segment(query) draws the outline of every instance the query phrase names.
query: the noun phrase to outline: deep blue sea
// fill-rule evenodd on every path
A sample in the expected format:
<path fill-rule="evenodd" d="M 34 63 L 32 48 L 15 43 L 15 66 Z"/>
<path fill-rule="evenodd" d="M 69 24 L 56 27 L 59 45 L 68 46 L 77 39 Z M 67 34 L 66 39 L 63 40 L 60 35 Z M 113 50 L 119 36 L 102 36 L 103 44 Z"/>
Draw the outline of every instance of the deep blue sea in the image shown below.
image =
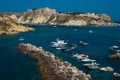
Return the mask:
<path fill-rule="evenodd" d="M 0 80 L 38 80 L 40 74 L 37 68 L 36 64 L 36 60 L 33 59 L 28 56 L 23 54 L 18 50 L 14 47 L 18 44 L 21 43 L 31 43 L 37 46 L 41 46 L 46 50 L 52 52 L 57 56 L 62 59 L 71 63 L 71 64 L 84 72 L 92 75 L 92 80 L 120 80 L 113 76 L 113 72 L 119 72 L 120 74 L 120 60 L 112 60 L 108 58 L 108 54 L 114 54 L 108 50 L 108 47 L 115 45 L 119 46 L 120 48 L 120 43 L 119 45 L 118 41 L 120 38 L 120 27 L 70 27 L 58 26 L 54 27 L 50 26 L 43 26 L 33 25 L 30 27 L 34 27 L 36 30 L 37 31 L 32 31 L 9 36 L 5 36 L 5 35 L 0 36 Z M 72 43 L 77 44 L 78 47 L 77 47 L 76 51 L 72 52 L 74 53 L 78 51 L 83 52 L 87 52 L 91 59 L 96 59 L 97 63 L 99 63 L 101 67 L 108 66 L 110 66 L 114 68 L 114 71 L 112 72 L 102 72 L 98 70 L 89 70 L 83 67 L 83 65 L 84 63 L 77 59 L 72 57 L 72 53 L 61 52 L 61 51 L 55 49 L 50 47 L 50 44 L 51 42 L 56 40 L 56 38 L 62 39 L 64 40 L 68 40 Z M 85 46 L 81 46 L 79 43 L 80 40 L 82 40 L 87 42 L 91 45 Z M 19 41 L 20 37 L 24 38 L 26 40 L 20 41 Z M 89 29 L 93 31 L 93 33 L 89 33 Z"/>

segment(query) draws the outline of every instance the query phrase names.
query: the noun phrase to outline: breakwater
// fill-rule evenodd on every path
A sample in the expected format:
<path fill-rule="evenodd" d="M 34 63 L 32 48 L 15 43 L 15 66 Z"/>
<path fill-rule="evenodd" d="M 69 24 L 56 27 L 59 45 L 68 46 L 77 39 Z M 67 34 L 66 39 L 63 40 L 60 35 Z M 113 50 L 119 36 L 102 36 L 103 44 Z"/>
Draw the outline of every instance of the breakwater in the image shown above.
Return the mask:
<path fill-rule="evenodd" d="M 109 55 L 108 57 L 112 59 L 120 59 L 120 54 L 119 53 L 117 54 Z"/>
<path fill-rule="evenodd" d="M 46 51 L 41 47 L 37 47 L 33 45 L 28 43 L 29 44 L 20 43 L 22 44 L 17 45 L 17 48 L 23 52 L 25 54 L 29 55 L 31 57 L 36 59 L 37 61 L 38 68 L 39 68 L 42 74 L 44 79 L 47 80 L 90 80 L 91 78 L 92 77 L 88 74 L 86 74 L 70 64 L 69 62 L 64 61 L 61 59 L 57 57 L 53 54 L 47 51 Z"/>

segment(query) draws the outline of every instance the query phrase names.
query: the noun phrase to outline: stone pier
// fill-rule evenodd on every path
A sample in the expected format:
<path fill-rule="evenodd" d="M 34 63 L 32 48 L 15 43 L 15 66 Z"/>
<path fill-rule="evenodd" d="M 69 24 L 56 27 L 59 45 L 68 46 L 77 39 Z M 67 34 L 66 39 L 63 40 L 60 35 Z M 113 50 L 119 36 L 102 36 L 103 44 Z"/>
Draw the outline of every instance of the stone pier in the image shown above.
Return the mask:
<path fill-rule="evenodd" d="M 33 45 L 28 43 L 29 44 L 20 43 L 22 44 L 17 45 L 17 48 L 23 52 L 24 54 L 28 55 L 33 58 L 37 60 L 37 64 L 40 71 L 41 72 L 44 79 L 45 80 L 89 80 L 91 79 L 91 75 L 87 74 L 86 74 L 80 70 L 70 64 L 69 62 L 61 60 L 61 59 L 57 57 L 53 54 L 50 52 L 46 51 L 41 47 L 37 47 Z"/>

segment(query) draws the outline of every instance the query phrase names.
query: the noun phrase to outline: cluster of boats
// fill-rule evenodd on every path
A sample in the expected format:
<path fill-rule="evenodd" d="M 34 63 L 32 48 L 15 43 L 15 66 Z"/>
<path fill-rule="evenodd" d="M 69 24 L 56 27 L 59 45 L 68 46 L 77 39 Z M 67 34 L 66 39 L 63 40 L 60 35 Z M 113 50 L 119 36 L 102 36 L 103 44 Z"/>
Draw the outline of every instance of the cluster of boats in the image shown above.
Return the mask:
<path fill-rule="evenodd" d="M 92 59 L 90 59 L 87 53 L 85 53 L 77 54 L 79 53 L 75 54 L 72 56 L 82 61 L 83 62 L 84 62 L 83 66 L 86 68 L 90 69 L 91 70 L 99 70 L 105 72 L 109 72 L 115 70 L 111 67 L 100 67 L 100 64 L 97 63 L 96 60 Z M 116 77 L 120 78 L 120 74 L 116 72 L 115 72 L 112 74 Z"/>
<path fill-rule="evenodd" d="M 78 59 L 78 60 L 82 60 L 80 61 L 84 63 L 83 65 L 84 67 L 89 69 L 92 70 L 98 70 L 106 72 L 108 71 L 112 71 L 115 70 L 111 67 L 100 67 L 100 64 L 97 63 L 96 60 L 89 58 L 89 55 L 87 53 L 83 53 L 79 54 L 77 53 L 72 56 L 73 57 L 74 57 Z M 60 50 L 66 52 L 70 52 L 77 48 L 77 45 L 76 44 L 72 44 L 68 43 L 68 41 L 57 39 L 55 40 L 57 41 L 51 42 L 51 45 L 50 46 L 58 50 Z M 108 50 L 110 50 L 117 53 L 117 54 L 120 53 L 120 51 L 119 46 L 112 46 L 108 48 L 110 49 Z M 78 43 L 82 46 L 86 46 L 90 44 L 89 43 L 82 41 L 81 41 Z M 120 79 L 120 74 L 116 72 L 115 72 L 112 74 L 116 77 L 119 77 Z"/>
<path fill-rule="evenodd" d="M 120 54 L 120 47 L 115 45 L 116 46 L 110 46 L 108 49 L 116 54 Z M 120 78 L 120 73 L 114 72 L 113 74 L 115 77 Z M 120 43 L 120 39 L 118 42 Z"/>
<path fill-rule="evenodd" d="M 77 46 L 76 44 L 68 44 L 68 41 L 58 39 L 57 38 L 55 42 L 51 42 L 51 47 L 56 48 L 58 50 L 64 51 L 67 52 L 73 51 Z"/>
<path fill-rule="evenodd" d="M 77 45 L 76 44 L 72 44 L 68 43 L 68 40 L 64 41 L 66 40 L 61 40 L 57 38 L 56 41 L 51 42 L 50 46 L 58 50 L 65 51 L 66 52 L 70 52 L 77 48 Z M 81 44 L 79 45 L 86 46 L 89 44 L 83 41 L 78 42 Z"/>
<path fill-rule="evenodd" d="M 85 64 L 83 66 L 89 69 L 99 69 L 100 68 L 99 65 L 96 61 L 97 60 L 91 59 L 90 59 L 87 53 L 83 53 L 81 54 L 74 54 L 73 57 L 75 57 L 83 62 L 85 62 Z"/>

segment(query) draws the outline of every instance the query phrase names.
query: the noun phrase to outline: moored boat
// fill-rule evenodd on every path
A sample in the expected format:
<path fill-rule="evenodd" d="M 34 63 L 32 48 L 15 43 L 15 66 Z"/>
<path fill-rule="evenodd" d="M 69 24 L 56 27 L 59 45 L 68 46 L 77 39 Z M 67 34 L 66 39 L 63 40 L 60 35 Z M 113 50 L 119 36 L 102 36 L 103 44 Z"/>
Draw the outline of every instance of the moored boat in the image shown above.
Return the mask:
<path fill-rule="evenodd" d="M 89 69 L 99 69 L 100 68 L 99 65 L 100 64 L 98 64 L 94 61 L 93 61 L 90 63 L 84 64 L 84 68 L 85 67 Z"/>
<path fill-rule="evenodd" d="M 115 51 L 119 49 L 119 46 L 112 46 L 108 48 L 110 49 L 108 50 Z"/>
<path fill-rule="evenodd" d="M 21 38 L 20 36 L 19 41 L 24 41 L 25 40 L 22 36 Z"/>
<path fill-rule="evenodd" d="M 120 78 L 120 74 L 115 72 L 112 74 L 116 77 Z"/>
<path fill-rule="evenodd" d="M 111 67 L 103 67 L 101 68 L 100 69 L 100 70 L 106 72 L 115 70 Z"/>
<path fill-rule="evenodd" d="M 81 53 L 83 54 L 74 54 L 73 57 L 76 57 L 78 59 L 85 59 L 89 57 L 86 53 Z"/>
<path fill-rule="evenodd" d="M 99 64 L 94 61 L 93 62 L 84 64 L 84 67 L 93 66 L 91 65 L 99 66 L 101 64 Z"/>
<path fill-rule="evenodd" d="M 86 58 L 80 61 L 84 62 L 88 62 L 97 61 L 92 59 Z"/>
<path fill-rule="evenodd" d="M 90 44 L 83 41 L 78 42 L 83 46 L 88 46 L 86 45 Z"/>

